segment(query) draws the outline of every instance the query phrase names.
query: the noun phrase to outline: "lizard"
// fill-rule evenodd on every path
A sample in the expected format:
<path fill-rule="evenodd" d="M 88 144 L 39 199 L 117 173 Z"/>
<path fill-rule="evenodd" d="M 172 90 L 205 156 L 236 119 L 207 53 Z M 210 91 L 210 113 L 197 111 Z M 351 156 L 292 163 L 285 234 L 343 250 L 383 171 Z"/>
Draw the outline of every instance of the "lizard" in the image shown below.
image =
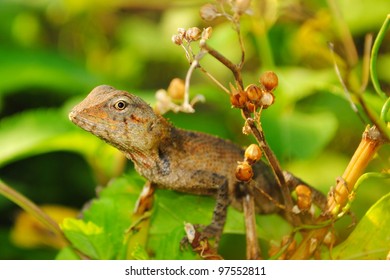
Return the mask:
<path fill-rule="evenodd" d="M 242 204 L 241 200 L 245 192 L 242 183 L 235 178 L 235 171 L 238 161 L 242 160 L 244 153 L 243 148 L 230 141 L 204 133 L 177 128 L 162 116 L 158 114 L 140 97 L 107 85 L 101 85 L 93 89 L 85 99 L 71 110 L 68 118 L 76 125 L 102 139 L 122 152 L 129 159 L 133 162 L 136 170 L 139 174 L 147 179 L 151 187 L 166 189 L 197 195 L 213 195 L 216 199 L 216 203 L 213 213 L 211 223 L 203 228 L 202 237 L 215 237 L 215 247 L 222 233 L 226 218 L 228 205 L 242 211 Z M 283 204 L 282 194 L 271 169 L 264 161 L 258 161 L 253 167 L 254 175 L 253 179 L 257 186 L 253 191 L 256 213 L 261 214 L 277 213 L 283 215 L 283 210 L 279 205 Z M 298 185 L 305 183 L 288 172 L 283 171 L 291 191 Z M 326 203 L 326 197 L 311 187 L 313 200 L 322 208 Z"/>

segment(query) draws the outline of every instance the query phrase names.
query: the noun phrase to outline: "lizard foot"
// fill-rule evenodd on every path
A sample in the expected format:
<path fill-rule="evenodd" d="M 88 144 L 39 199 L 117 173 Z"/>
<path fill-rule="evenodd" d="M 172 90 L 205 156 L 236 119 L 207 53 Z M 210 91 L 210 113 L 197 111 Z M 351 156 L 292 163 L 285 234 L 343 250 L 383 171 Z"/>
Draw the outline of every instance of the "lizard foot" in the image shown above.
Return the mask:
<path fill-rule="evenodd" d="M 217 248 L 215 246 L 211 246 L 209 242 L 209 238 L 216 236 L 206 229 L 210 226 L 197 225 L 193 225 L 189 223 L 185 224 L 186 237 L 183 238 L 180 243 L 182 249 L 190 244 L 193 250 L 196 252 L 204 259 L 216 260 L 223 259 L 217 252 Z M 204 230 L 201 232 L 196 230 L 200 228 Z"/>
<path fill-rule="evenodd" d="M 214 246 L 212 246 L 216 249 L 217 249 L 221 233 L 220 232 L 215 226 L 211 224 L 207 226 L 198 224 L 193 225 L 189 223 L 186 223 L 185 226 L 186 236 L 181 240 L 180 245 L 181 249 L 185 248 L 187 245 L 191 245 L 194 249 L 194 247 L 198 247 L 200 243 L 204 242 L 208 243 L 208 239 L 215 238 Z"/>

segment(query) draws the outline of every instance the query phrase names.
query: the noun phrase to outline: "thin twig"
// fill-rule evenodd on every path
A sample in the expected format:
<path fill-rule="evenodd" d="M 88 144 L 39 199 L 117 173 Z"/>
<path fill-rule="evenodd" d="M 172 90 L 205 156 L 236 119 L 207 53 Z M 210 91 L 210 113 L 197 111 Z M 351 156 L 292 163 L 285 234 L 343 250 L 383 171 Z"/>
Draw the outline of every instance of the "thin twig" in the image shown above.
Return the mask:
<path fill-rule="evenodd" d="M 343 88 L 345 96 L 349 103 L 352 109 L 357 115 L 363 124 L 366 124 L 366 122 L 360 113 L 355 103 L 353 102 L 351 93 L 350 92 L 344 81 L 337 63 L 334 53 L 334 47 L 333 43 L 329 43 L 328 46 L 330 50 L 332 57 L 335 71 L 338 78 Z"/>
<path fill-rule="evenodd" d="M 190 103 L 189 93 L 190 85 L 191 78 L 194 71 L 194 70 L 200 66 L 199 61 L 208 52 L 202 51 L 196 55 L 189 68 L 186 75 L 185 82 L 185 91 L 183 104 L 181 105 L 182 109 L 186 112 L 194 112 L 194 110 Z"/>
<path fill-rule="evenodd" d="M 201 71 L 209 78 L 219 87 L 228 94 L 230 94 L 230 91 L 221 83 L 213 76 L 204 68 L 201 66 L 199 66 Z"/>
<path fill-rule="evenodd" d="M 226 66 L 226 67 L 230 69 L 234 76 L 237 83 L 241 91 L 244 87 L 240 69 L 237 65 L 232 62 L 216 50 L 208 45 L 205 41 L 200 47 L 205 50 L 216 59 Z"/>
<path fill-rule="evenodd" d="M 243 113 L 247 120 L 247 123 L 251 129 L 254 136 L 258 142 L 264 153 L 264 154 L 268 161 L 273 171 L 278 185 L 281 191 L 286 208 L 286 216 L 291 223 L 295 226 L 297 226 L 301 224 L 300 218 L 292 213 L 293 203 L 288 186 L 287 186 L 283 172 L 281 168 L 278 160 L 273 152 L 270 148 L 266 141 L 263 131 L 257 127 L 255 123 L 251 117 L 250 113 L 247 109 L 243 109 Z"/>

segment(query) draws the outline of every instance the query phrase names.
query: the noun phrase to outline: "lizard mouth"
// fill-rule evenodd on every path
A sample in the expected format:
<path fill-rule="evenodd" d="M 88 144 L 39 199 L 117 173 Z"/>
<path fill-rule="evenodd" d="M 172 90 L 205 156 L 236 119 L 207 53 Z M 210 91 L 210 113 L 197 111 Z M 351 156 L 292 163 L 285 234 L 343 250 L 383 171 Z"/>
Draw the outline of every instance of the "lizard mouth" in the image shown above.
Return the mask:
<path fill-rule="evenodd" d="M 78 111 L 72 110 L 69 114 L 68 119 L 81 128 L 89 132 L 91 132 L 91 130 L 96 129 L 96 124 L 92 121 L 88 120 L 87 118 L 81 117 L 79 116 L 81 115 L 76 112 Z"/>

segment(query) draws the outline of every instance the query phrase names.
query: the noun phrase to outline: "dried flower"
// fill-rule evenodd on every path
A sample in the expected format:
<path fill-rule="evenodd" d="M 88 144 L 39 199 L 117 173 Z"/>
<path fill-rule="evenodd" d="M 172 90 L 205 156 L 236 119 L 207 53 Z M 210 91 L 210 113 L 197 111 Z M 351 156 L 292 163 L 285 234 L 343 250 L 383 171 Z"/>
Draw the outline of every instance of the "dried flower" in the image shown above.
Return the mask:
<path fill-rule="evenodd" d="M 297 204 L 298 208 L 302 211 L 308 211 L 311 207 L 312 203 L 311 192 L 310 188 L 302 184 L 299 184 L 295 189 L 297 196 Z"/>
<path fill-rule="evenodd" d="M 249 99 L 249 100 L 254 101 L 256 102 L 260 100 L 263 94 L 261 88 L 253 84 L 251 84 L 247 86 L 245 90 Z"/>
<path fill-rule="evenodd" d="M 234 0 L 236 1 L 232 1 L 232 8 L 235 13 L 239 15 L 241 15 L 245 13 L 249 8 L 250 6 L 251 0 Z"/>
<path fill-rule="evenodd" d="M 179 35 L 173 35 L 172 38 L 172 42 L 176 44 L 177 45 L 182 45 L 183 41 L 182 42 L 182 37 Z"/>
<path fill-rule="evenodd" d="M 201 37 L 202 39 L 206 40 L 210 39 L 212 32 L 212 27 L 208 27 L 204 29 L 203 30 Z"/>
<path fill-rule="evenodd" d="M 219 14 L 216 6 L 212 4 L 208 3 L 208 4 L 203 5 L 200 10 L 200 15 L 203 20 L 207 21 L 211 21 L 215 19 L 215 18 L 219 16 Z"/>
<path fill-rule="evenodd" d="M 252 165 L 253 164 L 259 160 L 262 156 L 262 152 L 260 148 L 257 144 L 251 144 L 245 151 L 245 161 Z"/>
<path fill-rule="evenodd" d="M 233 107 L 238 108 L 243 108 L 246 104 L 248 97 L 247 99 L 247 95 L 245 91 L 239 91 L 239 92 L 231 94 L 230 96 L 230 100 Z"/>
<path fill-rule="evenodd" d="M 196 41 L 200 39 L 201 37 L 201 30 L 197 27 L 191 27 L 193 28 L 189 28 L 186 32 L 185 37 L 187 40 L 188 41 Z"/>
<path fill-rule="evenodd" d="M 237 180 L 242 181 L 249 181 L 253 176 L 253 171 L 252 167 L 248 162 L 244 161 L 245 162 L 238 162 L 238 163 L 235 174 Z"/>
<path fill-rule="evenodd" d="M 184 28 L 178 28 L 177 30 L 177 34 L 183 38 L 185 37 L 186 33 L 186 29 Z"/>
<path fill-rule="evenodd" d="M 267 71 L 261 75 L 259 80 L 260 82 L 264 87 L 267 91 L 273 91 L 278 85 L 278 78 L 276 74 L 272 71 Z"/>
<path fill-rule="evenodd" d="M 172 98 L 177 100 L 181 100 L 184 98 L 185 88 L 185 84 L 183 80 L 178 78 L 174 78 L 170 83 L 167 90 L 168 95 Z"/>
<path fill-rule="evenodd" d="M 263 107 L 265 109 L 272 105 L 274 102 L 275 97 L 274 96 L 271 92 L 264 92 L 260 100 L 260 103 Z"/>

